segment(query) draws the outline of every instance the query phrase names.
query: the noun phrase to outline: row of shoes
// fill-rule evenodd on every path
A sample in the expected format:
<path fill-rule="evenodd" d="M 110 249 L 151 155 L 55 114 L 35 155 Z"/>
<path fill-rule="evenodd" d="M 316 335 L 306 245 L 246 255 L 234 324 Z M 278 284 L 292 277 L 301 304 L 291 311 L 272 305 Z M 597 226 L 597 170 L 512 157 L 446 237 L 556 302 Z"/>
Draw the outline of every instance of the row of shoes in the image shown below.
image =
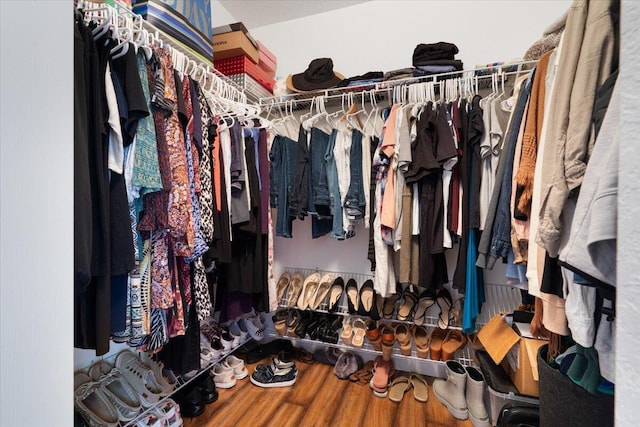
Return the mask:
<path fill-rule="evenodd" d="M 419 326 L 427 323 L 427 311 L 437 304 L 439 311 L 437 325 L 442 329 L 447 329 L 451 324 L 458 325 L 461 321 L 462 298 L 454 303 L 450 292 L 444 288 L 437 291 L 431 288 L 426 289 L 419 293 L 416 287 L 409 286 L 403 291 L 384 298 L 375 291 L 372 280 L 366 280 L 361 286 L 352 278 L 347 280 L 332 273 L 323 274 L 316 272 L 310 274 L 305 278 L 299 270 L 292 274 L 286 271 L 280 277 L 276 286 L 276 296 L 279 306 L 283 307 L 327 311 L 331 313 L 338 312 L 369 317 L 374 320 L 384 319 L 389 320 L 393 319 L 412 322 Z M 347 304 L 342 304 L 343 295 Z"/>
<path fill-rule="evenodd" d="M 281 309 L 276 311 L 272 318 L 276 331 L 280 336 L 284 336 L 288 335 L 295 338 L 306 338 L 330 343 L 337 344 L 339 340 L 339 331 L 342 326 L 343 316 L 337 314 L 316 312 L 291 308 Z"/>
<path fill-rule="evenodd" d="M 224 361 L 215 364 L 215 366 L 210 369 L 209 372 L 217 388 L 226 389 L 234 387 L 237 383 L 238 380 L 242 380 L 248 376 L 248 371 L 243 360 L 233 355 L 229 355 Z"/>
<path fill-rule="evenodd" d="M 76 409 L 90 426 L 115 426 L 122 422 L 130 422 L 138 418 L 141 413 L 149 409 L 149 416 L 138 421 L 134 426 L 175 427 L 183 425 L 176 403 L 170 399 L 162 400 L 167 396 L 173 392 L 177 384 L 177 379 L 170 370 L 165 369 L 161 363 L 149 361 L 145 364 L 131 351 L 125 350 L 118 354 L 113 365 L 103 359 L 91 366 L 87 372 L 79 371 L 74 376 L 74 401 Z M 162 401 L 164 405 L 156 407 Z"/>
<path fill-rule="evenodd" d="M 202 366 L 207 367 L 220 360 L 223 356 L 247 341 L 250 338 L 256 341 L 261 341 L 264 337 L 264 317 L 253 310 L 251 312 L 237 318 L 229 321 L 221 325 L 212 318 L 208 318 L 203 320 L 200 325 L 201 341 L 201 348 L 200 357 Z"/>

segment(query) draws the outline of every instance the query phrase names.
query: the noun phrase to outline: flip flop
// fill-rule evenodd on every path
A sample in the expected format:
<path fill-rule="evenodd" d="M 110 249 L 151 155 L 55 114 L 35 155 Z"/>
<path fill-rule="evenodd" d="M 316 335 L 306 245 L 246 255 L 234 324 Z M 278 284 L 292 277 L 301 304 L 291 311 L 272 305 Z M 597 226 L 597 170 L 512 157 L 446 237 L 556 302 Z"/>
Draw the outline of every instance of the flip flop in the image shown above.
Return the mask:
<path fill-rule="evenodd" d="M 400 376 L 393 380 L 389 387 L 388 396 L 391 401 L 396 402 L 401 402 L 406 391 L 408 391 L 412 386 L 410 378 L 404 376 Z"/>
<path fill-rule="evenodd" d="M 427 382 L 425 378 L 420 375 L 416 374 L 412 374 L 410 378 L 411 385 L 413 386 L 414 394 L 414 398 L 418 401 L 423 402 L 427 402 L 428 398 L 428 393 L 429 387 Z"/>
<path fill-rule="evenodd" d="M 413 310 L 417 302 L 417 299 L 414 293 L 407 288 L 402 295 L 404 300 L 398 309 L 397 314 L 397 319 L 402 321 L 406 321 L 410 319 Z"/>
<path fill-rule="evenodd" d="M 443 342 L 441 347 L 442 351 L 441 356 L 442 361 L 452 360 L 455 352 L 466 345 L 467 340 L 465 336 L 461 331 L 457 330 L 449 330 L 447 335 Z"/>
<path fill-rule="evenodd" d="M 284 301 L 283 300 L 287 291 L 291 279 L 291 275 L 288 271 L 283 272 L 278 281 L 276 287 L 276 295 L 277 301 L 279 305 L 283 305 Z"/>
<path fill-rule="evenodd" d="M 349 376 L 349 381 L 355 382 L 359 385 L 367 385 L 371 380 L 373 376 L 374 361 L 367 361 L 362 368 Z"/>
<path fill-rule="evenodd" d="M 426 313 L 427 309 L 434 305 L 436 300 L 436 293 L 432 288 L 428 288 L 420 294 L 418 301 L 417 307 L 414 316 L 414 323 L 417 325 L 424 325 L 426 318 Z"/>
<path fill-rule="evenodd" d="M 441 329 L 447 329 L 450 323 L 451 319 L 452 298 L 448 290 L 444 289 L 440 289 L 437 294 L 437 303 L 440 309 L 440 312 L 438 322 L 438 327 Z"/>

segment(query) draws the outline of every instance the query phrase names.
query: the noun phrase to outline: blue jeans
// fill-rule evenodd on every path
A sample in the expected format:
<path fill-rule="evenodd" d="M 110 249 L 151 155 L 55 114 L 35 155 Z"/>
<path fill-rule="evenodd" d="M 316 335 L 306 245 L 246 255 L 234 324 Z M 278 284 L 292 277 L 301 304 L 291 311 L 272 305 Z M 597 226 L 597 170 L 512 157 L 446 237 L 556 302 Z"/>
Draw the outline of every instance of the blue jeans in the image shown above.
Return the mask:
<path fill-rule="evenodd" d="M 355 220 L 363 220 L 366 203 L 364 191 L 362 163 L 362 133 L 357 130 L 353 130 L 352 137 L 352 142 L 350 152 L 350 183 L 344 204 L 348 217 Z"/>
<path fill-rule="evenodd" d="M 312 128 L 311 133 L 311 140 L 309 150 L 309 157 L 308 202 L 308 211 L 311 215 L 312 219 L 312 238 L 317 238 L 325 235 L 332 231 L 333 221 L 330 212 L 330 204 L 325 162 L 325 155 L 329 141 L 329 135 L 316 128 Z"/>
<path fill-rule="evenodd" d="M 292 238 L 292 219 L 289 215 L 288 191 L 293 184 L 296 165 L 297 143 L 289 138 L 279 135 L 274 138 L 274 140 L 269 155 L 271 164 L 270 171 L 270 207 L 277 208 L 276 231 L 276 236 Z"/>
<path fill-rule="evenodd" d="M 326 171 L 329 193 L 331 214 L 333 215 L 333 223 L 332 236 L 337 239 L 342 240 L 346 239 L 346 234 L 343 228 L 342 208 L 338 180 L 337 169 L 333 152 L 334 150 L 337 134 L 337 130 L 334 129 L 330 136 L 325 155 Z"/>

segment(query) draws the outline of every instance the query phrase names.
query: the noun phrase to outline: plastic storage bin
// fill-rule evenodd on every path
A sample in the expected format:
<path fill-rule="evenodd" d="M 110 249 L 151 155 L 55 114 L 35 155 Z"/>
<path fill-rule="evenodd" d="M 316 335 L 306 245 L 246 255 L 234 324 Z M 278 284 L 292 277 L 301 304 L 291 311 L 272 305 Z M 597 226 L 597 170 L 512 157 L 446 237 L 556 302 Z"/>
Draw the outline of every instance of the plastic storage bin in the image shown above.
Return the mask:
<path fill-rule="evenodd" d="M 539 404 L 539 398 L 531 397 L 520 395 L 512 392 L 504 393 L 499 392 L 488 386 L 489 402 L 488 408 L 492 425 L 496 426 L 501 411 L 504 406 L 509 403 L 517 404 L 521 403 L 538 406 Z"/>
<path fill-rule="evenodd" d="M 518 393 L 517 389 L 502 367 L 495 364 L 487 352 L 483 351 L 477 351 L 476 356 L 487 385 L 488 393 L 485 393 L 485 403 L 493 426 L 497 425 L 498 418 L 503 407 L 509 403 L 534 405 L 539 407 L 539 399 L 535 397 L 522 395 Z"/>

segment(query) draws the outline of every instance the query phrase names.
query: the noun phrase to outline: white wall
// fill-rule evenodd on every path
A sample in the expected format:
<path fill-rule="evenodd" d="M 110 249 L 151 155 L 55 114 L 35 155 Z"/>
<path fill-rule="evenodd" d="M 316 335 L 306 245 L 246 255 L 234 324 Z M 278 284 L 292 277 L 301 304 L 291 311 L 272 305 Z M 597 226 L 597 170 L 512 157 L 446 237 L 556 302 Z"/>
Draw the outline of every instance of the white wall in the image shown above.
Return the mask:
<path fill-rule="evenodd" d="M 229 24 L 241 21 L 241 19 L 237 19 L 229 13 L 225 7 L 217 0 L 211 0 L 212 22 L 212 27 L 215 27 Z"/>
<path fill-rule="evenodd" d="M 411 65 L 413 49 L 420 42 L 450 41 L 456 44 L 461 52 L 457 55 L 465 62 L 465 68 L 471 68 L 478 64 L 521 57 L 532 43 L 539 39 L 545 29 L 568 9 L 570 1 L 373 1 L 337 10 L 254 29 L 250 32 L 278 56 L 278 73 L 280 77 L 304 71 L 312 58 L 327 56 L 333 58 L 335 69 L 347 76 L 359 74 L 372 70 L 388 70 Z M 370 264 L 366 257 L 368 244 L 368 230 L 359 227 L 355 238 L 344 241 L 337 241 L 328 236 L 315 240 L 311 239 L 311 220 L 294 221 L 294 239 L 276 238 L 274 246 L 276 257 L 276 275 L 285 267 L 301 267 L 359 273 L 370 273 Z M 487 283 L 505 283 L 505 267 L 499 262 L 494 270 L 486 273 Z M 455 265 L 456 249 L 446 252 L 452 276 Z M 527 25 L 522 25 L 525 16 Z"/>
<path fill-rule="evenodd" d="M 636 143 L 640 127 L 640 102 L 637 95 L 640 84 L 640 76 L 638 72 L 640 65 L 640 3 L 633 1 L 622 1 L 621 58 L 619 84 L 621 84 L 621 98 L 619 176 L 617 272 L 616 343 L 616 359 L 615 422 L 616 426 L 638 426 L 637 406 L 640 401 L 640 365 L 637 358 L 640 353 L 640 271 L 638 267 L 638 255 L 640 251 L 640 224 L 637 220 L 640 216 L 640 194 L 638 190 L 640 175 L 638 164 L 640 157 L 640 146 Z"/>
<path fill-rule="evenodd" d="M 73 66 L 72 2 L 32 2 L 32 8 L 20 1 L 0 1 L 0 88 L 0 195 L 0 426 L 71 426 L 73 421 Z"/>
<path fill-rule="evenodd" d="M 362 74 L 368 71 L 386 71 L 412 65 L 412 54 L 416 44 L 443 41 L 454 42 L 461 52 L 456 56 L 465 63 L 465 68 L 472 68 L 477 64 L 521 58 L 528 47 L 542 35 L 543 30 L 568 9 L 571 1 L 563 0 L 544 1 L 540 0 L 502 1 L 400 1 L 372 1 L 333 11 L 253 29 L 251 34 L 266 45 L 278 58 L 278 76 L 285 77 L 289 74 L 303 72 L 313 58 L 328 57 L 333 59 L 334 69 L 348 76 Z"/>

